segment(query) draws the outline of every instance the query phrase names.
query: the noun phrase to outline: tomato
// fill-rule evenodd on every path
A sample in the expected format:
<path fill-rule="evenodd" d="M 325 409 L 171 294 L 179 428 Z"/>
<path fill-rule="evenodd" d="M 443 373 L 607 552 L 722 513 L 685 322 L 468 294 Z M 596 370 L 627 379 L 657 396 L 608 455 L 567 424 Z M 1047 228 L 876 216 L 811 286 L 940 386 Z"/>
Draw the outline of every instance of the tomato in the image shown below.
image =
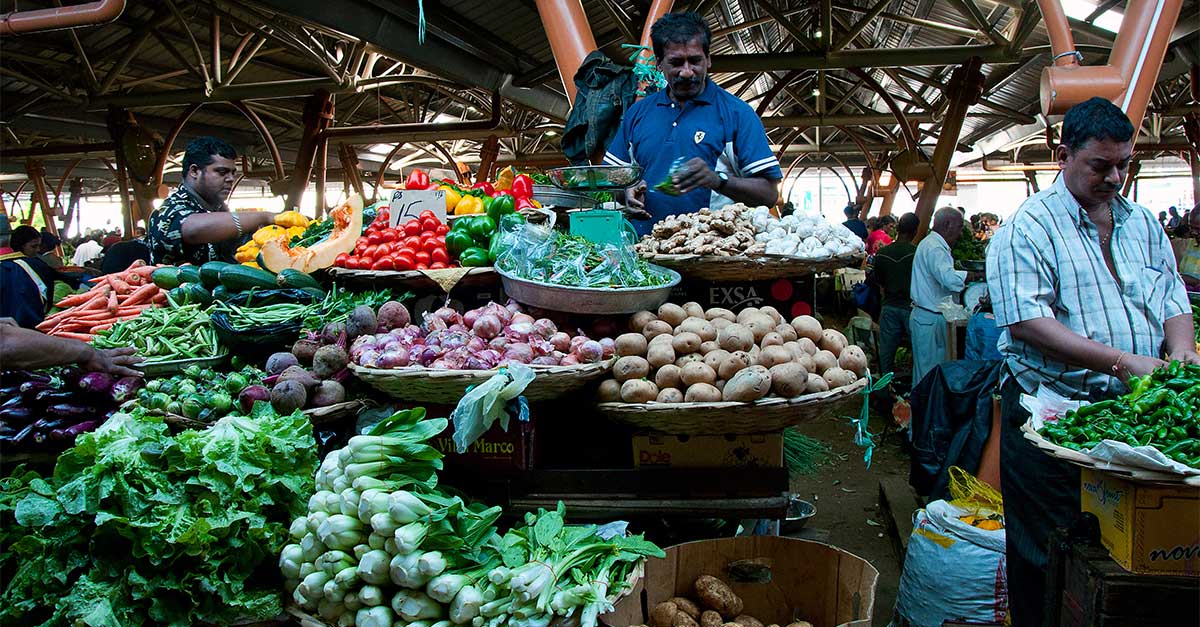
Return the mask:
<path fill-rule="evenodd" d="M 362 256 L 374 260 L 378 256 L 378 252 L 379 248 L 378 245 L 369 245 L 363 252 Z"/>
<path fill-rule="evenodd" d="M 415 253 L 414 258 L 417 262 L 418 266 L 423 265 L 427 266 L 431 261 L 431 257 L 429 252 L 422 250 Z"/>
<path fill-rule="evenodd" d="M 419 214 L 418 219 L 423 220 L 427 218 L 432 219 L 436 221 L 437 217 L 435 213 L 430 210 L 425 210 Z"/>
<path fill-rule="evenodd" d="M 435 232 L 438 235 L 444 235 L 449 232 L 450 227 L 445 224 L 439 224 Z"/>
<path fill-rule="evenodd" d="M 449 267 L 447 264 L 439 261 L 434 261 L 436 262 L 431 263 L 429 269 L 444 269 Z"/>
<path fill-rule="evenodd" d="M 401 252 L 391 256 L 396 270 L 411 270 L 415 268 L 416 264 L 414 256 L 410 253 Z"/>
<path fill-rule="evenodd" d="M 374 261 L 371 267 L 371 270 L 394 270 L 394 262 L 392 258 L 386 256 Z"/>
<path fill-rule="evenodd" d="M 422 263 L 418 263 L 415 267 L 416 270 L 426 270 L 431 268 L 426 264 Z"/>
<path fill-rule="evenodd" d="M 435 264 L 440 263 L 445 264 L 449 264 L 449 255 L 447 251 L 444 247 L 439 247 L 429 251 L 431 260 Z"/>
<path fill-rule="evenodd" d="M 333 264 L 337 267 L 346 267 L 346 262 L 350 256 L 348 253 L 342 253 L 337 255 Z"/>
<path fill-rule="evenodd" d="M 381 238 L 380 233 L 378 231 L 368 234 L 368 243 L 372 245 L 377 245 L 381 242 Z"/>
<path fill-rule="evenodd" d="M 406 237 L 403 241 L 403 246 L 416 250 L 421 247 L 421 238 L 416 235 Z"/>
<path fill-rule="evenodd" d="M 422 217 L 420 221 L 421 231 L 435 231 L 441 223 L 437 219 L 437 218 L 431 215 L 427 217 Z"/>
<path fill-rule="evenodd" d="M 419 235 L 423 241 L 424 240 L 436 235 L 436 231 L 432 230 L 423 230 Z"/>
<path fill-rule="evenodd" d="M 382 242 L 392 242 L 396 241 L 399 237 L 399 233 L 394 229 L 386 229 L 380 233 L 380 238 Z"/>
<path fill-rule="evenodd" d="M 404 224 L 403 229 L 405 235 L 410 236 L 415 235 L 419 233 L 421 229 L 420 222 L 416 220 L 412 220 Z"/>
<path fill-rule="evenodd" d="M 360 258 L 356 256 L 352 256 L 347 260 L 345 268 L 350 269 L 361 269 L 361 265 Z"/>
<path fill-rule="evenodd" d="M 437 241 L 436 236 L 431 236 L 422 240 L 421 250 L 427 252 L 432 253 L 432 251 L 440 248 L 444 249 L 444 245 Z"/>

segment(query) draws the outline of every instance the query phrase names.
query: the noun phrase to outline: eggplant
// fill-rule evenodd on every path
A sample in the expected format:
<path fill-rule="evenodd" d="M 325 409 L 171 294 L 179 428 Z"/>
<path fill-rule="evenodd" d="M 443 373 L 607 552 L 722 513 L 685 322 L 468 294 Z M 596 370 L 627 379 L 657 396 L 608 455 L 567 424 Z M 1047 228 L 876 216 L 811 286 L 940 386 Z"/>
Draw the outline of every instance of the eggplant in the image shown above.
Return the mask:
<path fill-rule="evenodd" d="M 34 405 L 40 407 L 52 404 L 70 403 L 78 398 L 73 392 L 49 389 L 38 392 L 33 401 Z"/>
<path fill-rule="evenodd" d="M 34 424 L 29 424 L 12 437 L 10 441 L 13 444 L 20 445 L 30 440 L 35 430 Z"/>
<path fill-rule="evenodd" d="M 19 388 L 19 392 L 21 397 L 26 403 L 33 403 L 37 395 L 42 392 L 49 390 L 54 391 L 55 389 L 48 382 L 38 381 L 28 381 L 21 384 Z"/>
<path fill-rule="evenodd" d="M 28 407 L 23 406 L 11 407 L 13 408 L 0 409 L 0 420 L 10 424 L 22 427 L 31 423 L 34 419 L 34 411 Z"/>
<path fill-rule="evenodd" d="M 0 436 L 5 436 L 14 434 L 18 431 L 14 427 L 4 422 L 0 422 Z"/>
<path fill-rule="evenodd" d="M 120 379 L 113 384 L 110 389 L 110 395 L 113 401 L 119 404 L 136 397 L 137 393 L 141 388 L 144 382 L 142 377 L 127 376 Z"/>
<path fill-rule="evenodd" d="M 49 383 L 51 379 L 50 375 L 40 372 L 22 371 L 18 370 L 16 371 L 6 371 L 0 372 L 0 386 L 6 387 L 17 386 L 27 382 L 36 382 Z"/>
<path fill-rule="evenodd" d="M 60 370 L 58 374 L 59 378 L 63 381 L 65 387 L 73 389 L 77 386 L 81 378 L 87 374 L 84 370 L 73 366 L 71 367 L 65 367 Z"/>
<path fill-rule="evenodd" d="M 86 392 L 97 395 L 109 395 L 115 381 L 112 376 L 105 373 L 95 372 L 91 372 L 81 377 L 78 382 L 78 387 Z"/>
<path fill-rule="evenodd" d="M 95 430 L 101 424 L 97 421 L 94 420 L 90 421 L 85 421 L 65 428 L 64 431 L 69 435 L 71 440 L 83 433 Z"/>
<path fill-rule="evenodd" d="M 49 416 L 57 418 L 78 420 L 94 416 L 94 411 L 91 407 L 64 402 L 48 406 L 45 411 Z"/>
<path fill-rule="evenodd" d="M 24 405 L 24 399 L 21 398 L 19 394 L 8 399 L 1 404 L 0 405 L 0 410 L 7 409 Z"/>

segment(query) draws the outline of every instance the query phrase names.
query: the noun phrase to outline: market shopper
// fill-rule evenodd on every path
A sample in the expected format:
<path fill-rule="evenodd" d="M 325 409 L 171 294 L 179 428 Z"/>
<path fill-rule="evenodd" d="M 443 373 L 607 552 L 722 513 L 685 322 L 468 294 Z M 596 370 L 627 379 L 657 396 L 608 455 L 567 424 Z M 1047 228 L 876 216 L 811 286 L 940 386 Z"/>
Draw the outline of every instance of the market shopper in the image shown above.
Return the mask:
<path fill-rule="evenodd" d="M 626 113 L 604 158 L 604 164 L 622 166 L 638 163 L 643 169 L 644 181 L 626 192 L 626 202 L 639 235 L 650 232 L 654 222 L 671 215 L 693 212 L 705 207 L 721 208 L 731 200 L 754 206 L 774 206 L 782 173 L 769 144 L 762 123 L 749 105 L 721 88 L 708 78 L 710 31 L 706 21 L 695 12 L 666 14 L 653 25 L 651 32 L 654 53 L 667 80 L 667 88 L 636 102 Z M 673 184 L 677 195 L 652 188 L 666 182 Z M 680 167 L 672 168 L 677 159 L 683 161 Z"/>
<path fill-rule="evenodd" d="M 84 237 L 83 241 L 76 246 L 74 254 L 72 258 L 72 265 L 82 267 L 94 259 L 103 254 L 103 248 L 97 240 L 99 236 L 94 232 L 89 231 Z"/>
<path fill-rule="evenodd" d="M 1179 271 L 1189 291 L 1200 291 L 1200 202 L 1187 215 L 1185 225 L 1187 233 L 1181 245 L 1176 253 L 1177 262 Z"/>
<path fill-rule="evenodd" d="M 947 206 L 937 210 L 933 218 L 931 230 L 916 248 L 913 264 L 910 294 L 913 307 L 909 322 L 909 327 L 913 350 L 913 381 L 914 387 L 935 366 L 946 360 L 947 323 L 938 306 L 948 297 L 956 297 L 964 288 L 969 273 L 955 270 L 951 249 L 963 232 L 964 216 L 957 208 Z"/>
<path fill-rule="evenodd" d="M 46 312 L 53 301 L 55 281 L 61 281 L 74 288 L 78 287 L 80 280 L 58 272 L 39 257 L 42 239 L 41 234 L 31 226 L 22 225 L 13 230 L 10 241 L 13 252 L 0 256 L 0 317 L 12 318 L 22 327 L 33 327 L 43 320 Z"/>
<path fill-rule="evenodd" d="M 131 368 L 142 360 L 134 355 L 134 348 L 99 350 L 86 343 L 78 340 L 54 337 L 29 329 L 19 327 L 10 319 L 0 319 L 0 363 L 7 370 L 27 370 L 66 365 L 78 365 L 86 371 L 104 372 L 117 376 L 142 376 L 142 372 Z"/>
<path fill-rule="evenodd" d="M 987 274 L 997 325 L 1004 328 L 999 347 L 1003 356 L 1001 463 L 1007 550 L 1007 577 L 1013 627 L 1042 625 L 1048 538 L 1054 528 L 1069 525 L 1080 512 L 1079 468 L 1045 455 L 1022 437 L 1020 428 L 1030 415 L 1020 404 L 1021 393 L 1034 394 L 1043 387 L 1070 399 L 1095 400 L 1124 392 L 1128 377 L 1146 374 L 1165 363 L 1162 358 L 1200 364 L 1195 348 L 1190 309 L 1164 231 L 1152 212 L 1118 195 L 1132 155 L 1133 126 L 1121 110 L 1103 98 L 1093 98 L 1067 111 L 1056 156 L 1062 172 L 1053 186 L 1028 198 L 996 233 L 988 249 Z"/>
<path fill-rule="evenodd" d="M 917 248 L 912 242 L 918 229 L 919 220 L 915 214 L 909 213 L 900 218 L 896 231 L 897 241 L 883 247 L 875 254 L 872 275 L 882 290 L 882 304 L 879 321 L 880 341 L 880 364 L 882 373 L 892 372 L 896 350 L 905 341 L 909 340 L 909 323 L 912 306 L 910 292 L 914 258 Z"/>
<path fill-rule="evenodd" d="M 854 203 L 848 203 L 844 209 L 844 213 L 847 219 L 842 224 L 865 242 L 870 237 L 867 225 L 860 217 L 860 207 Z"/>
<path fill-rule="evenodd" d="M 239 238 L 273 222 L 275 214 L 268 212 L 232 212 L 224 201 L 232 188 L 236 172 L 236 152 L 228 143 L 212 137 L 199 137 L 188 144 L 182 164 L 183 178 L 178 189 L 166 198 L 162 204 L 150 217 L 147 242 L 154 263 L 167 264 L 189 263 L 199 265 L 214 260 L 232 261 Z"/>
<path fill-rule="evenodd" d="M 890 214 L 885 216 L 873 217 L 868 220 L 867 223 L 869 234 L 866 240 L 866 250 L 868 255 L 874 255 L 883 247 L 892 244 L 896 220 Z"/>

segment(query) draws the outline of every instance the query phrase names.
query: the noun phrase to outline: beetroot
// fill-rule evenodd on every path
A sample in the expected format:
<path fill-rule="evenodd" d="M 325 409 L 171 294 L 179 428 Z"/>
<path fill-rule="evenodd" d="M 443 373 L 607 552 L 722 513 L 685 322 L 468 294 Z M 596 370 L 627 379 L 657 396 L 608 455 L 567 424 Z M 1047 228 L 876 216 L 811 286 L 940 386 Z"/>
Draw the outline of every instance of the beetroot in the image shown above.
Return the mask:
<path fill-rule="evenodd" d="M 239 394 L 237 399 L 240 408 L 243 413 L 249 415 L 253 408 L 254 403 L 259 401 L 268 402 L 271 400 L 271 391 L 261 385 L 252 385 L 243 389 Z"/>
<path fill-rule="evenodd" d="M 389 301 L 380 307 L 377 318 L 377 330 L 381 332 L 406 327 L 411 321 L 410 312 L 403 304 L 397 301 Z"/>
<path fill-rule="evenodd" d="M 298 365 L 300 360 L 293 352 L 278 352 L 273 354 L 267 359 L 266 366 L 266 370 L 269 375 L 280 374 L 289 367 Z M 297 345 L 307 340 L 300 340 L 295 344 Z"/>

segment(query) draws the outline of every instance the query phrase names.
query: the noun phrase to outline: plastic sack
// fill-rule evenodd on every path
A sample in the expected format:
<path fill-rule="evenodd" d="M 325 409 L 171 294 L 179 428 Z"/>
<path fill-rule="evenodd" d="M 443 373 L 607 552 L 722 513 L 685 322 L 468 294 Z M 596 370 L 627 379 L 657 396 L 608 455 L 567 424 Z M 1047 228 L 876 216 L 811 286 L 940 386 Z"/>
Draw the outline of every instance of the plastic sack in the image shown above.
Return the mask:
<path fill-rule="evenodd" d="M 948 322 L 955 322 L 968 320 L 970 316 L 970 311 L 962 305 L 954 302 L 951 297 L 945 297 L 938 305 L 938 310 Z"/>
<path fill-rule="evenodd" d="M 970 514 L 943 500 L 932 502 L 914 515 L 914 528 L 907 549 L 897 597 L 893 626 L 939 627 L 947 620 L 988 623 L 1004 623 L 1007 617 L 1008 605 L 1005 553 L 1005 533 L 1004 529 L 988 530 L 970 525 L 958 517 Z"/>
<path fill-rule="evenodd" d="M 485 382 L 472 388 L 462 397 L 450 416 L 454 428 L 453 441 L 458 453 L 464 453 L 473 442 L 484 433 L 499 419 L 502 429 L 507 431 L 510 417 L 506 406 L 521 394 L 535 377 L 533 369 L 521 363 L 511 363 Z M 518 402 L 518 419 L 528 421 L 528 406 Z"/>
<path fill-rule="evenodd" d="M 1003 499 L 1001 494 L 998 490 L 976 478 L 959 466 L 952 466 L 947 470 L 950 477 L 948 488 L 952 498 L 950 502 L 954 506 L 978 516 L 997 515 L 1003 516 Z"/>

